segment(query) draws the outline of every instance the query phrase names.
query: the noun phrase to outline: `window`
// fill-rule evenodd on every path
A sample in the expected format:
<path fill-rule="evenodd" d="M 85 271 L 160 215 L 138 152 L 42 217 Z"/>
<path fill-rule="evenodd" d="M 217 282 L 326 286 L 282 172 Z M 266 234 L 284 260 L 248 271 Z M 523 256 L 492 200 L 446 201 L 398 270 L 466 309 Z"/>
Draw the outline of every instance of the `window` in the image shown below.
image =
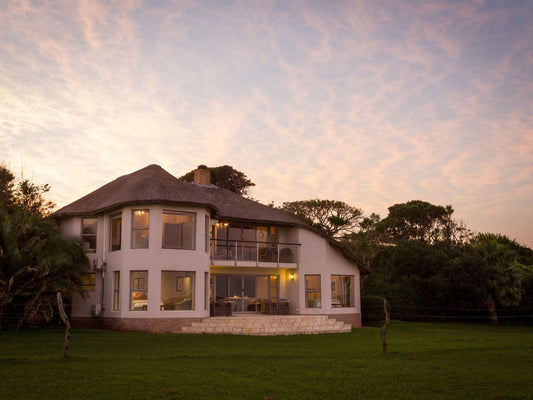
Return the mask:
<path fill-rule="evenodd" d="M 111 251 L 121 250 L 121 240 L 122 218 L 122 214 L 116 214 L 111 217 L 111 223 L 110 242 L 111 240 L 110 247 Z"/>
<path fill-rule="evenodd" d="M 161 310 L 194 310 L 194 297 L 195 273 L 188 271 L 161 271 Z"/>
<path fill-rule="evenodd" d="M 147 310 L 148 302 L 148 271 L 131 271 L 130 274 L 131 280 L 130 284 L 131 298 L 131 306 L 130 310 L 136 311 L 140 310 L 145 311 Z"/>
<path fill-rule="evenodd" d="M 81 233 L 83 245 L 85 252 L 90 253 L 95 253 L 96 251 L 97 224 L 97 218 L 82 218 L 82 235 Z"/>
<path fill-rule="evenodd" d="M 118 311 L 119 309 L 120 295 L 120 271 L 114 271 L 114 281 L 113 302 L 113 311 Z"/>
<path fill-rule="evenodd" d="M 205 215 L 204 227 L 205 231 L 205 251 L 206 253 L 209 252 L 209 247 L 210 225 L 209 216 Z"/>
<path fill-rule="evenodd" d="M 331 297 L 332 307 L 354 307 L 353 298 L 354 300 L 353 291 L 353 287 L 354 277 L 349 275 L 331 275 Z"/>
<path fill-rule="evenodd" d="M 145 209 L 141 209 L 139 210 L 133 210 L 132 235 L 132 248 L 149 248 L 149 210 Z"/>
<path fill-rule="evenodd" d="M 81 274 L 82 290 L 85 291 L 95 291 L 95 282 L 96 274 L 94 273 L 83 273 L 85 274 Z"/>
<path fill-rule="evenodd" d="M 195 248 L 195 222 L 196 214 L 188 212 L 168 211 L 163 211 L 163 233 L 162 248 L 194 250 Z"/>
<path fill-rule="evenodd" d="M 305 288 L 306 304 L 306 308 L 321 308 L 321 292 L 320 275 L 305 275 Z"/>

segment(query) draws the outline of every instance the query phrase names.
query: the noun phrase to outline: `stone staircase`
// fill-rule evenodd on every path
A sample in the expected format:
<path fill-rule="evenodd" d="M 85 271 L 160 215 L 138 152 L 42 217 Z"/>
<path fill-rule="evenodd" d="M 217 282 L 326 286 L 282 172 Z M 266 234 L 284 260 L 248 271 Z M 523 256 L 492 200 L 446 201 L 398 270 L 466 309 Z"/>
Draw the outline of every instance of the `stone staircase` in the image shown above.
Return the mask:
<path fill-rule="evenodd" d="M 324 315 L 247 315 L 243 316 L 237 315 L 229 317 L 211 317 L 205 318 L 200 322 L 195 322 L 190 326 L 183 327 L 181 333 L 198 333 L 217 334 L 240 335 L 265 336 L 311 334 L 338 333 L 351 332 L 351 325 L 331 319 Z"/>

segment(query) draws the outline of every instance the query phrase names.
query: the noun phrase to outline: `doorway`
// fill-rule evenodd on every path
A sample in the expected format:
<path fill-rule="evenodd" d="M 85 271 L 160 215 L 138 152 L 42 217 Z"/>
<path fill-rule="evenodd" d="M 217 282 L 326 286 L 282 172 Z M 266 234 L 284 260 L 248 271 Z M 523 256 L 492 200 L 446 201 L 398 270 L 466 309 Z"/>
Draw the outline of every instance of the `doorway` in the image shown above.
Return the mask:
<path fill-rule="evenodd" d="M 263 299 L 269 299 L 272 301 L 277 301 L 279 297 L 279 275 L 253 275 L 231 274 L 212 274 L 211 279 L 211 299 L 216 302 L 225 301 L 229 301 L 232 305 L 232 312 L 259 312 L 263 311 Z"/>

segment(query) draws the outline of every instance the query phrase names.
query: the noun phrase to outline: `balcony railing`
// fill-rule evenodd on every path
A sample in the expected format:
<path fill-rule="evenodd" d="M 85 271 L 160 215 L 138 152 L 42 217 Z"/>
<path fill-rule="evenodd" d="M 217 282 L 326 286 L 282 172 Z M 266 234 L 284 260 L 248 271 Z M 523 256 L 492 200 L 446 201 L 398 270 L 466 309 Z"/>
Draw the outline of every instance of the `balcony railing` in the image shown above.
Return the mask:
<path fill-rule="evenodd" d="M 299 264 L 299 252 L 300 244 L 292 243 L 270 243 L 250 241 L 237 241 L 217 240 L 211 239 L 211 258 L 215 261 L 225 261 L 267 263 L 284 263 Z"/>

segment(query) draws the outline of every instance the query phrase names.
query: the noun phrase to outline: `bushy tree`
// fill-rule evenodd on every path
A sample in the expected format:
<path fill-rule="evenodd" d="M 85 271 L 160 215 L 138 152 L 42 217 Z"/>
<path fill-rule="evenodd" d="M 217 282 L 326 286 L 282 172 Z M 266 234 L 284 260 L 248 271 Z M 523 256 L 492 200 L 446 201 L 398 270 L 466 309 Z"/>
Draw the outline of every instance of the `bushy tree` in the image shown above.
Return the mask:
<path fill-rule="evenodd" d="M 46 320 L 51 318 L 56 302 L 56 292 L 60 291 L 67 296 L 77 292 L 82 296 L 81 275 L 88 268 L 88 260 L 78 239 L 64 237 L 54 221 L 45 216 L 49 212 L 50 203 L 45 200 L 43 195 L 48 189 L 48 185 L 38 186 L 24 181 L 14 190 L 9 191 L 14 185 L 2 185 L 0 194 L 5 201 L 0 206 L 0 322 L 2 326 L 14 325 L 20 327 L 27 318 L 42 313 Z M 4 172 L 4 176 L 11 177 Z"/>
<path fill-rule="evenodd" d="M 281 209 L 300 218 L 332 238 L 339 238 L 344 235 L 352 233 L 358 228 L 363 216 L 362 210 L 347 204 L 341 201 L 313 199 L 309 200 L 288 202 L 284 202 Z"/>
<path fill-rule="evenodd" d="M 390 241 L 395 242 L 410 240 L 414 240 L 436 245 L 445 245 L 450 247 L 467 240 L 469 236 L 469 232 L 463 224 L 454 220 L 452 216 L 454 211 L 451 205 L 443 206 L 439 206 L 420 200 L 415 200 L 405 203 L 396 204 L 388 208 L 389 212 L 388 216 L 380 222 L 377 228 L 388 237 Z"/>
<path fill-rule="evenodd" d="M 248 196 L 248 189 L 256 185 L 242 172 L 239 171 L 228 165 L 224 165 L 217 167 L 207 167 L 211 175 L 211 183 L 215 185 L 226 189 L 244 196 Z M 194 170 L 193 170 L 178 178 L 178 179 L 185 182 L 194 182 Z"/>

